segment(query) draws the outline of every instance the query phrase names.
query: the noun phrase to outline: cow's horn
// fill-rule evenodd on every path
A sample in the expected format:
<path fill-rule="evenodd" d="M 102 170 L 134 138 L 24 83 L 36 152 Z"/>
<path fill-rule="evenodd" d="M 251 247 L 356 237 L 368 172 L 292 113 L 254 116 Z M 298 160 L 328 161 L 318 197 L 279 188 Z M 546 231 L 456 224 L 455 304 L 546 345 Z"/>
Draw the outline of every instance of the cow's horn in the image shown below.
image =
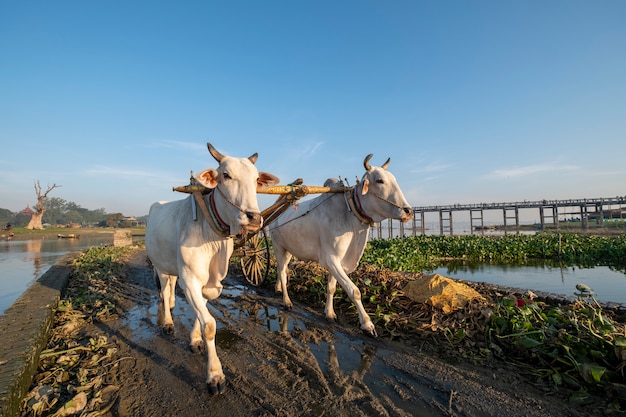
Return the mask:
<path fill-rule="evenodd" d="M 215 149 L 211 143 L 207 143 L 208 149 L 212 156 L 219 162 L 224 158 L 224 157 L 225 156 Z"/>
<path fill-rule="evenodd" d="M 371 170 L 371 164 L 370 166 L 369 161 L 373 156 L 373 154 L 368 154 L 370 155 L 367 155 L 364 161 L 364 166 L 367 172 Z"/>
<path fill-rule="evenodd" d="M 390 162 L 390 158 L 386 159 L 388 160 L 380 167 L 382 168 L 386 170 L 387 170 L 388 167 Z"/>
<path fill-rule="evenodd" d="M 258 158 L 258 153 L 255 153 L 248 158 L 251 162 L 253 164 L 255 164 Z"/>

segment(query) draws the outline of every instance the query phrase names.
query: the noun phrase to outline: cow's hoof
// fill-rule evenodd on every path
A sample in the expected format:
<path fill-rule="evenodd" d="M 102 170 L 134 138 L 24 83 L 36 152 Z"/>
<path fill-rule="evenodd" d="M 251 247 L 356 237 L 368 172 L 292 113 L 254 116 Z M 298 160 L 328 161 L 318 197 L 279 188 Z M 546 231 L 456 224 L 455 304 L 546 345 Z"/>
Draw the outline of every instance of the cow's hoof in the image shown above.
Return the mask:
<path fill-rule="evenodd" d="M 174 325 L 172 324 L 170 325 L 164 325 L 162 328 L 163 333 L 170 335 L 174 333 Z"/>
<path fill-rule="evenodd" d="M 204 352 L 204 344 L 201 340 L 200 342 L 190 343 L 190 345 L 189 346 L 191 351 L 196 354 L 203 354 Z"/>
<path fill-rule="evenodd" d="M 210 395 L 215 395 L 224 393 L 226 389 L 226 383 L 224 379 L 221 380 L 216 382 L 217 381 L 211 381 L 213 382 L 207 384 Z"/>
<path fill-rule="evenodd" d="M 363 326 L 362 329 L 363 330 L 367 333 L 373 337 L 377 338 L 378 336 L 375 328 L 373 324 L 374 323 L 369 323 L 369 327 L 368 325 Z"/>

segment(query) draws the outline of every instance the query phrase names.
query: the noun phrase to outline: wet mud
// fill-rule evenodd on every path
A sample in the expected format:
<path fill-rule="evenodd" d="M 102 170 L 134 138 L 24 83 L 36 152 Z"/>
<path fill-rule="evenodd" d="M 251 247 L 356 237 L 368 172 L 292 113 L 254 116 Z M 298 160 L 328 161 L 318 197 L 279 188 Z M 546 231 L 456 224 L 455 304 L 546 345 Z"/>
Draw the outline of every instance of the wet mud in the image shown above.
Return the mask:
<path fill-rule="evenodd" d="M 97 326 L 118 346 L 119 360 L 109 372 L 110 382 L 120 387 L 118 403 L 109 413 L 115 416 L 342 416 L 488 416 L 497 415 L 520 416 L 566 416 L 589 415 L 556 398 L 550 398 L 508 369 L 494 369 L 449 362 L 419 348 L 419 340 L 411 344 L 370 337 L 354 326 L 342 322 L 330 323 L 324 319 L 322 308 L 318 312 L 296 302 L 292 311 L 282 310 L 280 297 L 268 290 L 249 286 L 243 278 L 231 274 L 226 278 L 224 291 L 218 300 L 208 305 L 218 323 L 217 348 L 227 380 L 226 393 L 211 397 L 206 386 L 206 355 L 192 353 L 188 345 L 194 315 L 181 294 L 177 293 L 176 306 L 173 312 L 175 331 L 170 335 L 163 333 L 159 326 L 158 292 L 143 251 L 131 261 L 125 295 L 125 311 L 121 318 Z"/>

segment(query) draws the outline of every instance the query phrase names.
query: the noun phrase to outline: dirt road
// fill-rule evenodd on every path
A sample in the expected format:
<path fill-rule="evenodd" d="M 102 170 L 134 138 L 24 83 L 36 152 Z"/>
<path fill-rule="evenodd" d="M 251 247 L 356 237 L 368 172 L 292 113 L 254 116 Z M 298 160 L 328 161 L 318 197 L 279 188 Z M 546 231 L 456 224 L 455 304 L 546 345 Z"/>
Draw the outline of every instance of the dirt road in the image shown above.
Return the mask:
<path fill-rule="evenodd" d="M 209 307 L 218 321 L 217 346 L 227 380 L 227 390 L 223 395 L 211 396 L 206 389 L 206 356 L 194 354 L 188 349 L 188 336 L 193 317 L 183 297 L 178 296 L 174 316 L 176 328 L 174 335 L 163 335 L 158 325 L 158 293 L 144 253 L 140 251 L 130 261 L 127 282 L 118 296 L 124 300 L 122 318 L 93 326 L 91 332 L 105 334 L 118 348 L 116 365 L 107 371 L 108 383 L 119 386 L 118 399 L 106 415 L 115 416 L 343 416 L 582 416 L 593 415 L 593 409 L 578 409 L 535 388 L 512 369 L 475 366 L 460 361 L 453 364 L 419 349 L 420 341 L 415 339 L 411 346 L 365 335 L 353 326 L 326 322 L 321 311 L 313 311 L 297 302 L 290 313 L 281 309 L 279 297 L 265 290 L 249 287 L 241 277 L 227 276 L 223 295 Z"/>

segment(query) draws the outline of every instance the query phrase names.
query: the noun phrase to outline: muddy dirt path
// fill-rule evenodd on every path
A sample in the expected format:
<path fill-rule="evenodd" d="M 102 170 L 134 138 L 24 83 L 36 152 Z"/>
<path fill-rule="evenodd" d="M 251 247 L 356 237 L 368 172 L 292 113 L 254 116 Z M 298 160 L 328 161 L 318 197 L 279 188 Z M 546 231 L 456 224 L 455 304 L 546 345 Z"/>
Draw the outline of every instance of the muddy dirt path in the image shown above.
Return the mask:
<path fill-rule="evenodd" d="M 405 416 L 580 416 L 588 414 L 547 396 L 509 370 L 495 370 L 477 366 L 450 364 L 406 344 L 371 337 L 350 326 L 325 322 L 322 310 L 314 311 L 296 302 L 293 311 L 284 311 L 280 305 L 280 298 L 269 292 L 248 286 L 242 277 L 227 276 L 223 295 L 209 307 L 218 321 L 217 343 L 219 355 L 227 378 L 227 390 L 223 395 L 210 396 L 205 385 L 206 356 L 193 354 L 188 347 L 188 337 L 193 315 L 180 294 L 173 312 L 176 329 L 173 335 L 164 335 L 158 327 L 158 293 L 143 251 L 136 254 L 130 264 L 124 317 L 98 326 L 119 348 L 119 365 L 110 371 L 111 383 L 121 386 L 119 400 L 110 415 L 119 416 Z"/>

